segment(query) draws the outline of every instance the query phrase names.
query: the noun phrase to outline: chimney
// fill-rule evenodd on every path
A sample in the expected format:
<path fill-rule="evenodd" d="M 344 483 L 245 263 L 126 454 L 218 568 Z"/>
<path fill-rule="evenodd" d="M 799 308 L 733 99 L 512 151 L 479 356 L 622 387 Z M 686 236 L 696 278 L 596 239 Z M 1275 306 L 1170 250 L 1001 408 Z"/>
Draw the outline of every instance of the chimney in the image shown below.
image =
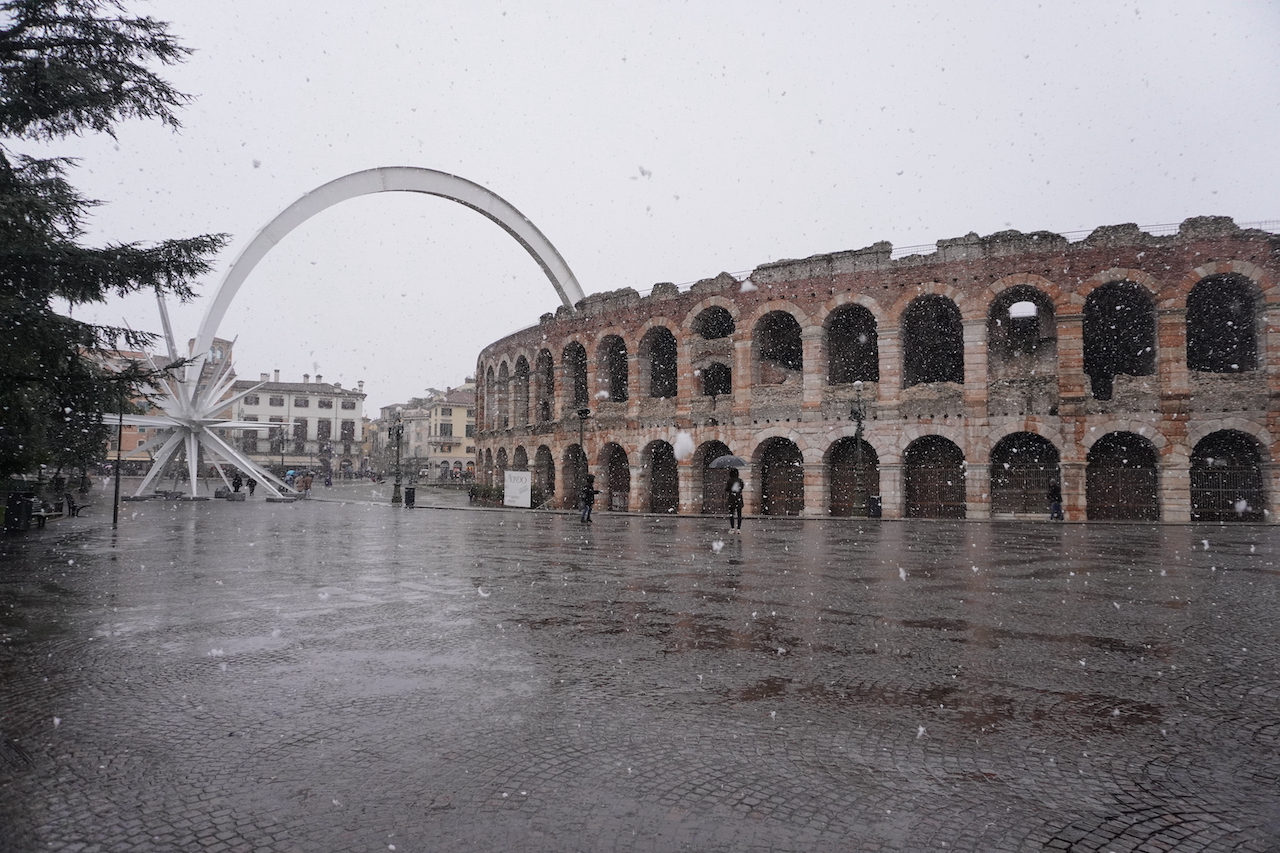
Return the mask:
<path fill-rule="evenodd" d="M 310 374 L 305 374 L 304 372 L 303 377 L 303 383 L 305 384 L 309 383 L 310 378 Z"/>
<path fill-rule="evenodd" d="M 341 390 L 342 386 L 341 382 L 337 382 L 333 383 L 335 389 Z"/>
<path fill-rule="evenodd" d="M 280 373 L 279 369 L 274 369 L 274 382 L 278 383 L 280 380 Z"/>
<path fill-rule="evenodd" d="M 264 372 L 260 374 L 260 381 L 265 382 L 269 381 L 270 375 Z"/>
<path fill-rule="evenodd" d="M 322 383 L 322 377 L 320 374 L 316 374 L 316 383 L 318 384 Z"/>
<path fill-rule="evenodd" d="M 359 392 L 363 392 L 364 385 L 364 381 L 363 380 L 359 380 L 357 384 L 358 386 L 358 390 Z"/>

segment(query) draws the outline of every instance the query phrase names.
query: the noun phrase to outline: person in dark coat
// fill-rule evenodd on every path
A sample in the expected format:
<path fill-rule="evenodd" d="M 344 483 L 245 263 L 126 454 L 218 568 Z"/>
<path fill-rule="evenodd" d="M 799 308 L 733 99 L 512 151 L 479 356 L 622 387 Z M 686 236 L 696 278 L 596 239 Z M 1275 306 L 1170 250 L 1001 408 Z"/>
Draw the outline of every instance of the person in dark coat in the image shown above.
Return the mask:
<path fill-rule="evenodd" d="M 247 488 L 249 497 L 252 497 L 257 484 L 256 480 L 251 476 L 247 478 L 246 484 Z"/>
<path fill-rule="evenodd" d="M 233 492 L 239 493 L 243 485 L 243 481 L 239 473 L 235 473 L 231 482 Z"/>
<path fill-rule="evenodd" d="M 601 492 L 594 487 L 595 479 L 594 475 L 587 475 L 585 484 L 580 494 L 581 512 L 580 522 L 585 523 L 592 523 L 591 516 L 596 496 Z"/>
<path fill-rule="evenodd" d="M 1064 520 L 1062 505 L 1062 496 L 1060 483 L 1056 480 L 1052 480 L 1049 485 L 1047 497 L 1049 504 L 1049 514 L 1050 520 Z"/>
<path fill-rule="evenodd" d="M 729 514 L 730 530 L 740 534 L 743 513 L 745 484 L 736 468 L 729 468 L 729 478 L 726 485 L 725 492 L 727 496 Z"/>

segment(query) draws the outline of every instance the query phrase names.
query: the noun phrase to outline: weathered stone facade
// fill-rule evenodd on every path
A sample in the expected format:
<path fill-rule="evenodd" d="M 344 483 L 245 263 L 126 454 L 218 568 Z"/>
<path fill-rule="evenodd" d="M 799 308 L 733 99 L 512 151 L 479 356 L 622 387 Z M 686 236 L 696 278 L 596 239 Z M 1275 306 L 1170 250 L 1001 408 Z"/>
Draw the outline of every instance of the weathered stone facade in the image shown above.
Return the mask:
<path fill-rule="evenodd" d="M 743 282 L 725 273 L 685 290 L 661 283 L 645 298 L 631 289 L 593 295 L 483 349 L 477 363 L 477 468 L 480 477 L 499 484 L 503 468 L 528 468 L 561 506 L 573 506 L 583 472 L 595 473 L 605 509 L 691 513 L 721 511 L 721 472 L 706 466 L 728 452 L 745 458 L 746 512 L 814 516 L 864 514 L 879 502 L 885 517 L 1047 517 L 1050 499 L 1060 488 L 1066 519 L 1273 520 L 1280 385 L 1280 236 L 1239 228 L 1227 217 L 1188 219 L 1174 236 L 1152 236 L 1131 225 L 1103 227 L 1076 244 L 1056 234 L 1007 232 L 939 241 L 935 253 L 891 259 L 890 244 L 760 266 Z M 681 431 L 692 437 L 694 452 L 677 459 Z"/>

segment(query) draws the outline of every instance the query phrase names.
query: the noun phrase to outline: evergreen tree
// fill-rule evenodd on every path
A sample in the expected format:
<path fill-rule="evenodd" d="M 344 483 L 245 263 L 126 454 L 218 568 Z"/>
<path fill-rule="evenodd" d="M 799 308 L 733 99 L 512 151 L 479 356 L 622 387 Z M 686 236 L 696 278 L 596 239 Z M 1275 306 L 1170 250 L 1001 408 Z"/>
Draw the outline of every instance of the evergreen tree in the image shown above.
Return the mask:
<path fill-rule="evenodd" d="M 116 123 L 133 118 L 157 119 L 176 129 L 179 125 L 174 111 L 188 99 L 146 67 L 148 63 L 172 65 L 190 53 L 168 33 L 167 24 L 145 17 L 128 17 L 118 0 L 10 0 L 0 3 L 0 476 L 30 470 L 36 464 L 79 465 L 104 445 L 107 433 L 102 417 L 121 397 L 116 383 L 140 378 L 141 372 L 109 377 L 97 364 L 93 353 L 123 347 L 142 350 L 154 342 L 154 335 L 77 321 L 54 310 L 62 302 L 73 307 L 149 289 L 187 301 L 193 294 L 190 281 L 209 270 L 208 258 L 226 241 L 223 235 L 90 247 L 81 245 L 85 218 L 97 202 L 83 197 L 66 178 L 75 161 L 67 158 L 38 158 L 12 150 L 14 140 L 39 142 L 90 133 L 113 134 Z"/>

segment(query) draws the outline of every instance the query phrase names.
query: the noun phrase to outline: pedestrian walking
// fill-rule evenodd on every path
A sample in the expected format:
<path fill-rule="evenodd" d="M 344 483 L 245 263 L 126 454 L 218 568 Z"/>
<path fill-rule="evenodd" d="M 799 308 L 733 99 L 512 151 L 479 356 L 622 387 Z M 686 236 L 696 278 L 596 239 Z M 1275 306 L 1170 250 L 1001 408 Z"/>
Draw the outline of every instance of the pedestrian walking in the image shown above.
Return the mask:
<path fill-rule="evenodd" d="M 1050 520 L 1063 520 L 1064 516 L 1062 506 L 1062 496 L 1060 483 L 1056 480 L 1051 480 L 1048 489 L 1049 516 Z"/>
<path fill-rule="evenodd" d="M 725 490 L 727 496 L 730 527 L 731 531 L 740 534 L 742 523 L 745 484 L 736 468 L 729 468 L 729 477 Z"/>
<path fill-rule="evenodd" d="M 241 476 L 238 472 L 234 474 L 231 484 L 234 492 L 239 493 L 243 485 L 243 481 Z"/>
<path fill-rule="evenodd" d="M 581 508 L 581 516 L 580 521 L 583 523 L 592 523 L 591 516 L 596 496 L 601 492 L 594 487 L 595 479 L 594 475 L 587 475 L 585 484 L 580 494 Z"/>
<path fill-rule="evenodd" d="M 249 497 L 252 497 L 257 484 L 256 480 L 251 476 L 246 479 L 246 484 Z"/>

